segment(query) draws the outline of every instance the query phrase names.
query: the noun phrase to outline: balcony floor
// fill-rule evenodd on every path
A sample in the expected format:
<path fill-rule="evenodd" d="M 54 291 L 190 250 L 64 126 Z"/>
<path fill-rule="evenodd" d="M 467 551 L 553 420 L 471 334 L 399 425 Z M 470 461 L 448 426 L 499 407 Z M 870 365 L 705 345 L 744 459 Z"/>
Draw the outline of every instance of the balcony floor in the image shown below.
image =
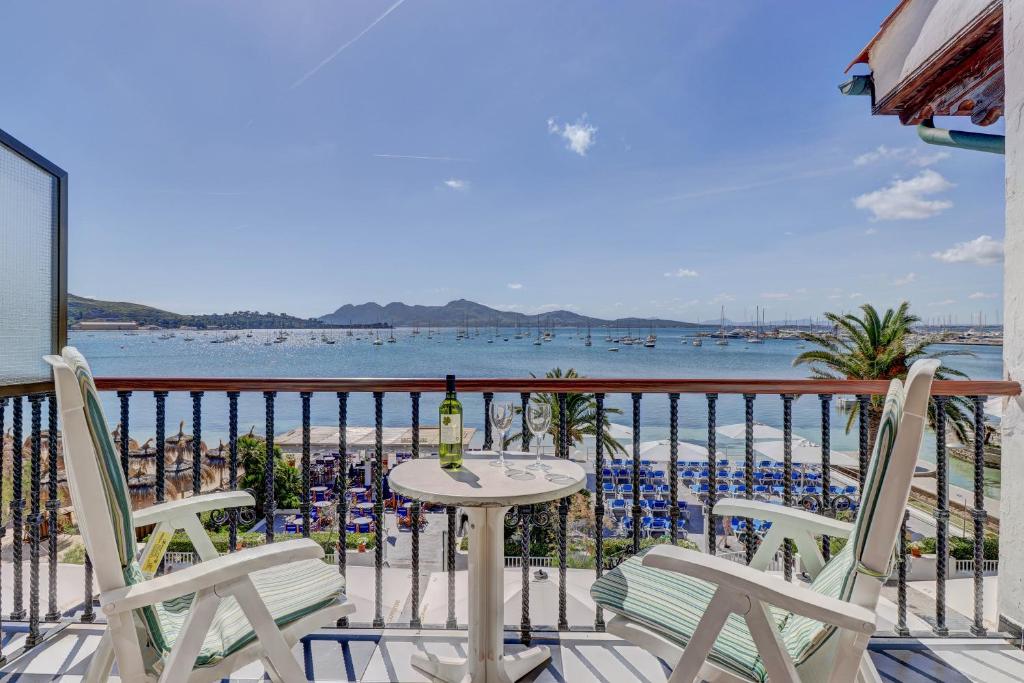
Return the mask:
<path fill-rule="evenodd" d="M 409 665 L 409 656 L 418 646 L 437 654 L 464 654 L 464 631 L 370 630 L 355 629 L 344 631 L 324 629 L 295 648 L 295 657 L 304 662 L 309 680 L 375 683 L 429 681 Z M 1024 680 L 1024 653 L 1000 639 L 875 639 L 870 650 L 884 681 L 907 683 L 958 683 L 970 681 L 999 683 Z M 664 683 L 669 672 L 660 661 L 636 647 L 607 634 L 578 632 L 560 633 L 540 633 L 534 642 L 551 646 L 553 658 L 546 668 L 533 672 L 525 681 L 560 683 L 578 681 Z M 20 658 L 15 655 L 24 636 L 22 627 L 4 628 L 4 651 L 12 661 L 0 669 L 2 680 L 22 683 L 48 681 L 72 683 L 81 680 L 103 626 L 74 624 L 58 632 L 40 648 Z M 231 682 L 264 681 L 262 666 L 255 664 L 236 672 Z M 515 633 L 507 632 L 506 637 L 510 652 L 522 648 Z"/>

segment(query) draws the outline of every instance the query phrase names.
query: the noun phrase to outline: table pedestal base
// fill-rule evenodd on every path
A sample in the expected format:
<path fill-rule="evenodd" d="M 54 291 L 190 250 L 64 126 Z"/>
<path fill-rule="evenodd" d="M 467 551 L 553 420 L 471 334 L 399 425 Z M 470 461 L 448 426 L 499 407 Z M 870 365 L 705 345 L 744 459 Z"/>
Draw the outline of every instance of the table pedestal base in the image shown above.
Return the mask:
<path fill-rule="evenodd" d="M 468 657 L 442 657 L 425 653 L 415 653 L 410 662 L 419 669 L 447 683 L 514 683 L 550 658 L 550 650 L 545 646 L 539 646 L 511 655 L 503 655 L 504 608 L 504 519 L 509 507 L 469 507 L 469 544 L 468 601 L 469 618 Z"/>

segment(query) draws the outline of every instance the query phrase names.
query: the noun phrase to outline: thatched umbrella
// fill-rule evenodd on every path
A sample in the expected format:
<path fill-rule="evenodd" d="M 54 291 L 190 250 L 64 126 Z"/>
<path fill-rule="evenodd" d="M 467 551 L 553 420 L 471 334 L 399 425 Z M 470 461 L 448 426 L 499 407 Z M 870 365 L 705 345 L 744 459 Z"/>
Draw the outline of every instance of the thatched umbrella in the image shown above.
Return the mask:
<path fill-rule="evenodd" d="M 165 440 L 165 472 L 166 490 L 169 497 L 181 497 L 193 488 L 193 466 L 192 461 L 193 435 L 184 433 L 184 419 L 179 423 L 179 432 Z M 216 473 L 207 465 L 201 465 L 200 472 L 202 488 L 209 488 L 217 479 Z M 204 442 L 200 441 L 200 451 L 203 456 L 208 454 L 207 448 Z"/>
<path fill-rule="evenodd" d="M 156 452 L 153 446 L 154 439 L 150 438 L 139 447 L 129 453 L 129 463 L 134 462 L 138 468 L 147 474 L 151 474 L 155 473 L 156 465 Z"/>

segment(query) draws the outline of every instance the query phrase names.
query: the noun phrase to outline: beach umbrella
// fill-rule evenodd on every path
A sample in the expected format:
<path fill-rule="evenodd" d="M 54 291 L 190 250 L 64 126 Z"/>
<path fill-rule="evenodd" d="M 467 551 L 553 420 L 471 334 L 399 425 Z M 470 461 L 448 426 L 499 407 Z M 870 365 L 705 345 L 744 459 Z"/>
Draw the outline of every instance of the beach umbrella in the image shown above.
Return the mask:
<path fill-rule="evenodd" d="M 643 442 L 639 444 L 639 452 L 641 457 L 649 460 L 668 461 L 670 457 L 671 440 L 664 439 L 660 440 Z M 694 459 L 707 459 L 707 446 L 680 441 L 677 444 L 677 452 L 678 458 L 683 460 Z"/>
<path fill-rule="evenodd" d="M 767 425 L 756 422 L 753 426 L 753 436 L 755 440 L 763 441 L 781 440 L 785 438 L 783 430 Z M 745 439 L 746 431 L 746 427 L 745 423 L 736 423 L 716 428 L 719 434 L 728 438 L 739 440 Z"/>
<path fill-rule="evenodd" d="M 606 429 L 606 433 L 617 441 L 632 441 L 633 433 L 632 428 L 628 426 L 612 422 L 610 422 Z"/>
<path fill-rule="evenodd" d="M 819 464 L 821 460 L 821 446 L 805 439 L 795 439 L 792 444 L 792 459 L 795 464 Z M 781 462 L 784 457 L 784 441 L 765 441 L 754 445 L 755 452 L 769 459 Z M 858 468 L 858 460 L 848 453 L 830 449 L 830 465 L 851 468 Z"/>

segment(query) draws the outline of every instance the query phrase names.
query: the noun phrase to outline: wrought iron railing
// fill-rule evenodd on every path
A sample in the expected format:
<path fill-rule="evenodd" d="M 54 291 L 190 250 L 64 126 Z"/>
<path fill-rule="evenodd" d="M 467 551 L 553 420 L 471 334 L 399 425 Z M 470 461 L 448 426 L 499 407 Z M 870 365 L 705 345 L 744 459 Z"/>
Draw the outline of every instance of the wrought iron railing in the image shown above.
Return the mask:
<path fill-rule="evenodd" d="M 745 426 L 741 484 L 730 490 L 736 495 L 754 498 L 757 467 L 754 444 L 755 410 L 774 397 L 770 410 L 779 410 L 784 436 L 780 504 L 806 506 L 828 515 L 849 507 L 850 497 L 830 487 L 839 473 L 831 461 L 831 402 L 834 394 L 855 395 L 860 406 L 857 467 L 841 474 L 862 482 L 869 455 L 867 407 L 873 395 L 885 394 L 888 383 L 877 381 L 703 379 L 461 379 L 460 393 L 483 395 L 485 409 L 496 394 L 517 394 L 523 407 L 538 393 L 553 394 L 561 407 L 570 393 L 594 393 L 597 424 L 605 424 L 608 395 L 627 394 L 632 410 L 632 456 L 624 463 L 634 495 L 621 525 L 628 553 L 636 553 L 652 530 L 645 527 L 642 488 L 645 470 L 640 452 L 642 407 L 647 400 L 668 400 L 670 450 L 665 485 L 657 494 L 667 498 L 665 541 L 680 541 L 679 396 L 703 396 L 707 454 L 703 521 L 707 552 L 716 553 L 716 520 L 710 512 L 720 494 L 718 477 L 717 414 L 719 399 L 732 394 L 742 398 Z M 132 457 L 129 435 L 132 396 L 146 391 L 155 398 L 155 503 L 168 498 L 166 409 L 169 392 L 189 394 L 192 408 L 192 496 L 202 492 L 202 419 L 211 394 L 225 396 L 228 420 L 227 488 L 239 487 L 238 402 L 242 392 L 263 395 L 266 449 L 271 454 L 276 431 L 275 406 L 289 394 L 297 394 L 301 405 L 301 533 L 310 535 L 312 508 L 311 482 L 310 401 L 313 394 L 333 394 L 337 402 L 339 472 L 332 482 L 339 550 L 333 559 L 342 575 L 346 574 L 346 529 L 351 501 L 346 467 L 349 451 L 346 436 L 350 394 L 372 396 L 375 437 L 371 459 L 372 483 L 369 499 L 374 517 L 374 627 L 384 627 L 383 609 L 385 500 L 384 493 L 383 407 L 385 394 L 407 394 L 412 438 L 409 457 L 420 458 L 420 401 L 423 394 L 444 392 L 443 379 L 335 379 L 141 378 L 97 378 L 99 390 L 117 393 L 122 467 L 128 474 Z M 28 620 L 28 648 L 41 641 L 41 624 L 61 620 L 57 597 L 59 482 L 56 405 L 52 394 L 36 394 L 0 400 L 0 435 L 7 415 L 11 418 L 12 499 L 0 539 L 9 527 L 13 534 L 13 578 L 10 620 Z M 985 512 L 983 408 L 985 397 L 1019 395 L 1018 383 L 999 381 L 935 381 L 932 389 L 939 415 L 949 396 L 969 396 L 974 408 L 973 506 L 966 512 L 972 517 L 974 606 L 969 633 L 984 635 L 983 575 L 993 568 L 984 562 Z M 530 617 L 530 571 L 544 562 L 531 556 L 531 528 L 552 524 L 558 544 L 555 556 L 546 561 L 559 573 L 558 629 L 569 629 L 566 613 L 566 573 L 569 562 L 569 500 L 563 498 L 552 513 L 547 506 L 525 506 L 511 512 L 506 522 L 520 535 L 520 558 L 509 564 L 522 569 L 521 639 L 528 643 L 535 628 Z M 794 490 L 792 409 L 795 397 L 814 396 L 820 403 L 821 460 L 815 468 L 820 487 L 811 492 Z M 933 633 L 949 636 L 945 589 L 949 543 L 949 482 L 944 423 L 937 424 L 935 521 L 938 561 Z M 456 509 L 443 509 L 447 529 L 443 571 L 447 571 L 448 609 L 444 624 L 421 624 L 421 525 L 411 524 L 410 626 L 456 627 L 455 599 Z M 624 558 L 622 554 L 605 557 L 606 518 L 613 513 L 604 493 L 611 462 L 600 438 L 593 445 L 594 577 Z M 263 474 L 265 542 L 273 542 L 276 509 L 273 458 L 267 458 Z M 898 634 L 907 634 L 906 542 L 901 542 L 897 578 Z M 74 613 L 84 622 L 94 621 L 91 563 L 86 555 L 83 602 Z M 565 410 L 560 411 L 554 447 L 557 457 L 569 458 L 570 439 Z M 753 519 L 741 525 L 744 548 L 741 560 L 749 562 L 759 537 Z M 227 511 L 228 552 L 238 547 L 240 519 L 238 511 Z M 778 562 L 788 579 L 794 573 L 794 550 L 787 542 Z M 46 552 L 49 590 L 44 605 L 40 593 L 40 560 Z M 28 486 L 24 483 L 26 401 L 29 409 Z M 29 596 L 25 603 L 24 546 L 28 545 Z M 409 501 L 409 519 L 420 520 L 421 502 Z M 528 451 L 531 441 L 524 421 L 520 446 Z M 598 607 L 592 627 L 603 631 L 604 617 Z M 48 451 L 44 486 L 42 452 L 44 433 Z M 490 427 L 484 426 L 484 447 L 492 446 Z M 48 534 L 45 550 L 41 541 L 44 525 Z M 827 557 L 831 544 L 823 538 L 823 550 Z M 43 431 L 43 404 L 48 421 Z"/>

